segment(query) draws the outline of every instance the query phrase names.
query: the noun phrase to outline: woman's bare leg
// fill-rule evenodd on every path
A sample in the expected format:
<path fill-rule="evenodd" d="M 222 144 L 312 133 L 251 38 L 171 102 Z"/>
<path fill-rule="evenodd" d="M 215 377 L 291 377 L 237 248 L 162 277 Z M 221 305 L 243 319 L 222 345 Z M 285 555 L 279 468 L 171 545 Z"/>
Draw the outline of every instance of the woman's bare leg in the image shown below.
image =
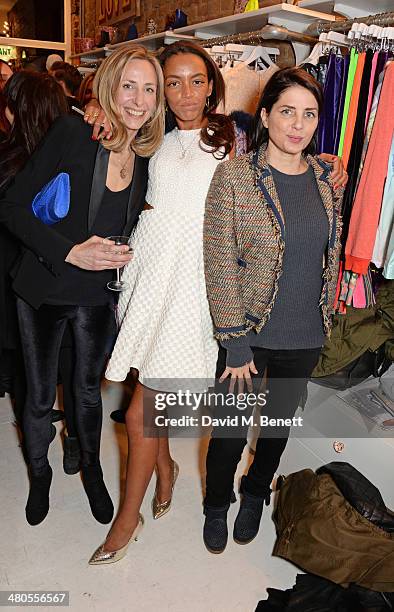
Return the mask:
<path fill-rule="evenodd" d="M 126 426 L 128 438 L 128 452 L 125 496 L 118 515 L 113 523 L 105 544 L 105 550 L 111 551 L 119 549 L 127 543 L 137 525 L 140 508 L 147 488 L 152 476 L 159 453 L 159 437 L 144 437 L 144 399 L 149 391 L 137 382 L 126 416 Z"/>

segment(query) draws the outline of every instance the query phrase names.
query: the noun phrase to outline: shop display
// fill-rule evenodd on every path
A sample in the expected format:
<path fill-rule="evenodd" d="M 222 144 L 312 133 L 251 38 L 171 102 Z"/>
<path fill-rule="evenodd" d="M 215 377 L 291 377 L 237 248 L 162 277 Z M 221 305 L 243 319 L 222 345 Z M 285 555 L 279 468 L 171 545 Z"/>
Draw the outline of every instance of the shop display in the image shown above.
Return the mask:
<path fill-rule="evenodd" d="M 74 39 L 74 51 L 76 54 L 81 53 L 92 50 L 93 49 L 95 45 L 95 41 L 93 38 L 87 37 L 78 37 Z"/>
<path fill-rule="evenodd" d="M 153 19 L 149 19 L 147 29 L 148 35 L 153 35 L 157 33 L 158 27 L 156 23 Z"/>
<path fill-rule="evenodd" d="M 135 23 L 132 23 L 128 28 L 126 35 L 125 40 L 133 40 L 138 38 L 138 33 L 137 28 Z"/>

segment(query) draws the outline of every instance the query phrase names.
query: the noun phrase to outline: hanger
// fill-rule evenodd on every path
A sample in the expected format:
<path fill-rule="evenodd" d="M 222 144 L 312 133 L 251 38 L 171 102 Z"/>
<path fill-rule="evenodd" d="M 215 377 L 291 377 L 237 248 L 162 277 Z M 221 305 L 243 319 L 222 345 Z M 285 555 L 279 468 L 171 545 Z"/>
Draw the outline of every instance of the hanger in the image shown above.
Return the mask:
<path fill-rule="evenodd" d="M 313 48 L 309 56 L 301 62 L 301 66 L 308 63 L 316 66 L 319 62 L 320 57 L 324 54 L 324 45 L 327 41 L 327 33 L 322 33 L 319 37 L 319 41 Z"/>
<path fill-rule="evenodd" d="M 225 46 L 226 51 L 230 53 L 232 60 L 233 65 L 238 65 L 245 62 L 251 55 L 254 50 L 256 49 L 255 45 L 250 45 L 235 43 L 227 43 Z"/>
<path fill-rule="evenodd" d="M 275 48 L 271 48 L 260 46 L 256 46 L 246 60 L 242 60 L 245 62 L 245 65 L 250 65 L 254 62 L 256 62 L 256 70 L 258 66 L 264 68 L 268 68 L 274 66 L 275 64 L 270 57 L 270 54 L 275 56 L 280 54 L 279 49 Z"/>
<path fill-rule="evenodd" d="M 335 46 L 338 46 L 349 47 L 349 41 L 346 35 L 339 33 L 340 32 L 329 31 L 327 34 L 327 38 L 326 42 Z"/>

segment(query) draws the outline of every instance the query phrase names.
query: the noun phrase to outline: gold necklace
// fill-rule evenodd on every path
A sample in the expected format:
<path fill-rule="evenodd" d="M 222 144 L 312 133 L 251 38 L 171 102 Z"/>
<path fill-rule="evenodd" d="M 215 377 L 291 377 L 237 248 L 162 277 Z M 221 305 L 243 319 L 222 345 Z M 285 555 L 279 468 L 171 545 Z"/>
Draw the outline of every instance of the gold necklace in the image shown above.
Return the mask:
<path fill-rule="evenodd" d="M 127 165 L 132 155 L 132 150 L 130 147 L 130 152 L 125 162 L 121 168 L 120 171 L 120 176 L 122 180 L 126 179 L 127 175 L 126 169 L 126 165 Z"/>

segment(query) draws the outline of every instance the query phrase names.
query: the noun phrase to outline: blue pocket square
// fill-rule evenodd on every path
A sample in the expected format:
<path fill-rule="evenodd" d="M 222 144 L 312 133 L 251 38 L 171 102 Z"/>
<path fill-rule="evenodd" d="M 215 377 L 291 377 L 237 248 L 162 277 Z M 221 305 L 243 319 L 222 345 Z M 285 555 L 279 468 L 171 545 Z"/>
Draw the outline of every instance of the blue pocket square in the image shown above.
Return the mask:
<path fill-rule="evenodd" d="M 61 220 L 68 214 L 70 203 L 70 181 L 68 173 L 60 173 L 46 184 L 34 198 L 32 204 L 32 208 L 34 215 L 47 225 L 51 225 Z"/>

